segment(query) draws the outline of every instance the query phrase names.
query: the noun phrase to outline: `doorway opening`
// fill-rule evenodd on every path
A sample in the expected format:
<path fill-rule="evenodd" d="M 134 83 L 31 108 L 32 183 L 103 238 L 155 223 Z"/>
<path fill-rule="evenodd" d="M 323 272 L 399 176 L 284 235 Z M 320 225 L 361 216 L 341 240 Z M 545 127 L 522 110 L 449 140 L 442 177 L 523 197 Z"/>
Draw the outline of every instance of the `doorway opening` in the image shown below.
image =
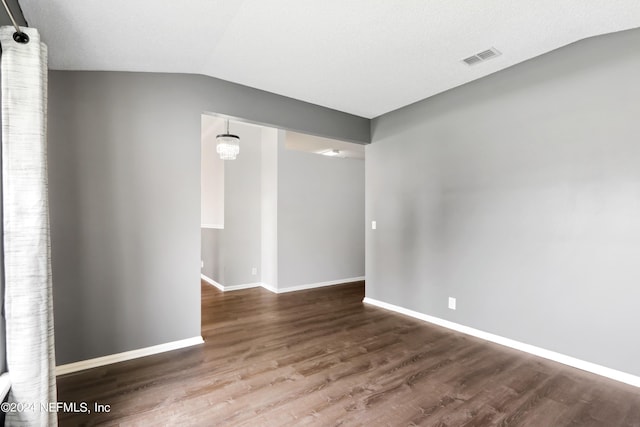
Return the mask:
<path fill-rule="evenodd" d="M 258 287 L 277 293 L 364 280 L 364 166 L 365 146 L 278 129 L 220 115 L 202 114 L 201 165 L 201 277 L 204 282 L 226 292 L 235 290 Z M 229 119 L 229 132 L 239 136 L 240 151 L 235 160 L 221 160 L 216 152 L 216 135 L 226 132 L 225 119 Z"/>

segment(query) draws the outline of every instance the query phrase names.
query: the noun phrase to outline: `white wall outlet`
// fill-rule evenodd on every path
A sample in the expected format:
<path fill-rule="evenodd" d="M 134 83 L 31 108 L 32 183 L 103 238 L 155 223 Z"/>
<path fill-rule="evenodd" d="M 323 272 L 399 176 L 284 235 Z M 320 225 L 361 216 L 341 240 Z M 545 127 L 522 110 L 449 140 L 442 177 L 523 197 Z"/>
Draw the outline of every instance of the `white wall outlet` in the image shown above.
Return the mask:
<path fill-rule="evenodd" d="M 252 267 L 251 272 L 252 275 L 257 275 L 257 269 L 256 267 Z"/>
<path fill-rule="evenodd" d="M 201 260 L 201 269 L 204 268 L 204 262 L 205 261 Z"/>
<path fill-rule="evenodd" d="M 450 297 L 448 299 L 448 308 L 454 310 L 456 310 L 456 298 Z"/>
<path fill-rule="evenodd" d="M 371 227 L 374 231 L 377 227 L 377 225 L 376 221 L 372 221 L 371 223 Z"/>

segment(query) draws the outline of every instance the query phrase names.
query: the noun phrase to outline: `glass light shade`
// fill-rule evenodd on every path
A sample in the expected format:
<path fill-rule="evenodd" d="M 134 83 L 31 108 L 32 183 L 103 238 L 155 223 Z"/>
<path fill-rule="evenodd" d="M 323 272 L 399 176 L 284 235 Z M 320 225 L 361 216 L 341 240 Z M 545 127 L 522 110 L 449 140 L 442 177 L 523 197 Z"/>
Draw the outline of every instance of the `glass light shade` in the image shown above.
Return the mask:
<path fill-rule="evenodd" d="M 216 147 L 216 151 L 219 155 L 222 160 L 234 160 L 239 153 L 240 150 L 239 145 L 239 138 L 237 135 L 225 134 L 221 134 L 216 137 L 217 144 Z"/>

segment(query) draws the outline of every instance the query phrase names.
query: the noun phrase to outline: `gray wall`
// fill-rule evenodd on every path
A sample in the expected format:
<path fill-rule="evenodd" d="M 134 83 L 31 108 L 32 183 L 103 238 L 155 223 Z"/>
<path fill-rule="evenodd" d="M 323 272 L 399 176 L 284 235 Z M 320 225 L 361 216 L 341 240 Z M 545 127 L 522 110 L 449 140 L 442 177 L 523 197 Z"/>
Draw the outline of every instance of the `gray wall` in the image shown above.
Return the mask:
<path fill-rule="evenodd" d="M 140 73 L 51 71 L 49 77 L 49 166 L 56 345 L 57 363 L 62 364 L 187 338 L 200 335 L 200 116 L 203 111 L 213 111 L 324 135 L 367 141 L 369 133 L 367 120 L 204 76 Z"/>
<path fill-rule="evenodd" d="M 223 229 L 201 228 L 201 256 L 202 264 L 201 273 L 220 284 L 223 284 L 222 271 L 223 262 L 221 242 Z"/>
<path fill-rule="evenodd" d="M 364 276 L 364 164 L 363 160 L 334 158 L 303 152 L 284 149 L 284 142 L 280 141 L 278 156 L 278 289 L 282 288 Z"/>
<path fill-rule="evenodd" d="M 366 221 L 377 220 L 378 230 L 367 230 L 366 296 L 637 375 L 640 371 L 640 317 L 637 306 L 640 296 L 640 132 L 640 113 L 640 29 L 582 41 L 443 94 L 377 118 L 372 123 L 372 144 L 366 148 Z M 447 296 L 457 297 L 458 310 L 447 310 Z"/>
<path fill-rule="evenodd" d="M 14 17 L 19 25 L 22 26 L 26 25 L 26 21 L 24 17 L 20 6 L 17 0 L 7 0 L 8 5 L 13 14 Z M 3 26 L 8 25 L 12 25 L 11 21 L 3 6 L 0 4 L 0 25 Z"/>
<path fill-rule="evenodd" d="M 224 162 L 224 229 L 201 228 L 201 248 L 203 265 L 202 274 L 225 286 L 232 286 L 260 282 L 261 264 L 261 160 L 262 149 L 261 143 L 262 127 L 233 122 L 229 131 L 240 136 L 240 153 L 235 160 Z M 254 267 L 258 270 L 255 276 L 251 273 Z"/>
<path fill-rule="evenodd" d="M 201 118 L 202 127 L 201 128 L 202 135 L 201 142 L 201 225 L 205 228 L 221 228 L 224 224 L 224 169 L 225 161 L 221 159 L 216 151 L 216 136 L 226 132 L 225 121 L 221 118 L 203 114 Z"/>
<path fill-rule="evenodd" d="M 260 278 L 263 284 L 271 288 L 276 287 L 278 280 L 278 247 L 277 243 L 278 233 L 277 223 L 278 209 L 278 140 L 284 137 L 284 131 L 273 128 L 262 128 L 261 149 L 261 264 Z"/>
<path fill-rule="evenodd" d="M 230 130 L 240 137 L 240 153 L 235 160 L 225 162 L 224 191 L 225 196 L 224 205 L 224 229 L 220 230 L 222 257 L 223 261 L 221 267 L 221 284 L 229 286 L 260 282 L 261 256 L 261 128 L 256 126 L 234 124 Z M 255 266 L 257 274 L 252 276 L 252 270 Z"/>

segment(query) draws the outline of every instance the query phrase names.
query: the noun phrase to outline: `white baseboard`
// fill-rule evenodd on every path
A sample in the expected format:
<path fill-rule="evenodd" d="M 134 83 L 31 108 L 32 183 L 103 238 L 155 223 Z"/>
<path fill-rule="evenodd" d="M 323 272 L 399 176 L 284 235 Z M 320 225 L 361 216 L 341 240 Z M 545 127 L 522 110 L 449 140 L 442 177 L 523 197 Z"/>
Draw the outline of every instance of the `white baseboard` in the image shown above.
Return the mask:
<path fill-rule="evenodd" d="M 225 287 L 214 280 L 203 274 L 201 274 L 201 279 L 210 284 L 222 291 L 225 291 Z"/>
<path fill-rule="evenodd" d="M 261 283 L 261 286 L 265 289 L 273 293 L 278 293 L 278 292 L 277 288 L 273 286 L 266 283 Z"/>
<path fill-rule="evenodd" d="M 201 228 L 216 229 L 224 229 L 224 225 L 222 224 L 201 224 Z"/>
<path fill-rule="evenodd" d="M 260 282 L 236 285 L 228 286 L 223 285 L 217 282 L 203 274 L 200 275 L 202 279 L 220 290 L 225 292 L 258 287 L 262 287 L 271 292 L 279 294 L 316 288 L 338 285 L 353 282 L 365 280 L 364 276 L 321 282 L 294 286 L 282 288 L 277 288 L 268 284 Z"/>
<path fill-rule="evenodd" d="M 227 286 L 221 284 L 217 282 L 211 278 L 201 273 L 201 279 L 214 286 L 220 290 L 224 292 L 259 287 L 264 285 L 260 282 L 252 283 L 235 285 Z"/>
<path fill-rule="evenodd" d="M 129 351 L 110 355 L 71 363 L 57 366 L 56 371 L 57 376 L 115 363 L 178 349 L 204 343 L 203 337 L 199 336 L 171 342 L 144 348 Z"/>
<path fill-rule="evenodd" d="M 356 277 L 315 283 L 299 285 L 289 287 L 279 288 L 274 292 L 278 293 L 285 293 L 303 290 L 305 290 L 323 287 L 338 285 L 359 281 L 365 280 L 365 276 Z"/>
<path fill-rule="evenodd" d="M 635 375 L 620 371 L 549 350 L 531 345 L 473 328 L 442 319 L 411 310 L 402 307 L 365 297 L 362 302 L 375 306 L 409 316 L 453 330 L 525 352 L 608 378 L 638 387 L 640 387 L 640 377 Z"/>
<path fill-rule="evenodd" d="M 231 291 L 261 287 L 263 283 L 257 282 L 253 283 L 242 284 L 236 285 L 224 286 L 224 291 Z"/>

